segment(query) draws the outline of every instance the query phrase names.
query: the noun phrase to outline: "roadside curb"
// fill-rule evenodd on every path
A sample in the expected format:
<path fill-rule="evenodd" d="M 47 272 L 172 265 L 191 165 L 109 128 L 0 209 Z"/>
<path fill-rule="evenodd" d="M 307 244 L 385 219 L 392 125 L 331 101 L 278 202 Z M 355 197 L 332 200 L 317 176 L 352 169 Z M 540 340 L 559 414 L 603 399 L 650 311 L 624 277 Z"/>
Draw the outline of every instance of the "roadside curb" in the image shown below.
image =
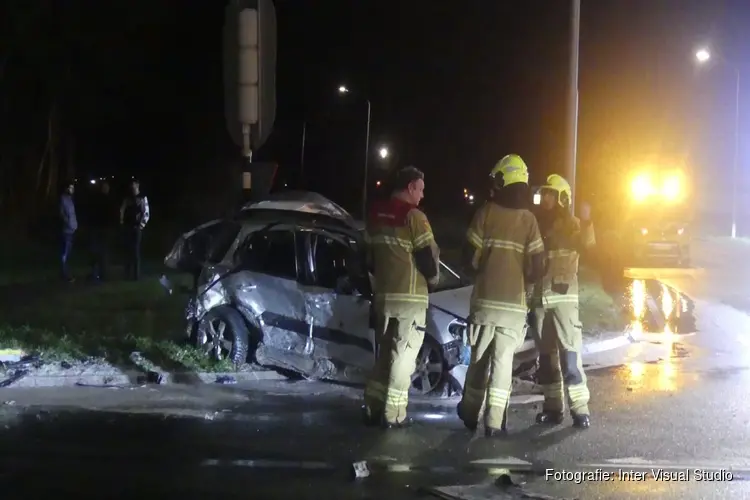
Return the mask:
<path fill-rule="evenodd" d="M 600 335 L 600 337 L 607 337 L 602 339 L 588 342 L 584 341 L 582 349 L 582 356 L 604 352 L 616 349 L 637 342 L 628 332 L 608 332 Z"/>
<path fill-rule="evenodd" d="M 228 385 L 246 382 L 287 380 L 285 376 L 271 370 L 262 370 L 246 372 L 231 372 L 227 373 L 207 372 L 192 372 L 178 373 L 156 372 L 158 383 L 154 380 L 150 380 L 149 373 L 136 370 L 131 370 L 118 373 L 109 373 L 85 375 L 30 375 L 22 377 L 8 386 L 10 388 L 38 388 L 86 386 L 97 387 L 112 387 L 133 386 L 149 384 L 158 385 L 191 384 L 215 384 Z"/>
<path fill-rule="evenodd" d="M 258 370 L 242 372 L 179 372 L 128 370 L 88 374 L 53 375 L 31 374 L 19 378 L 6 386 L 10 388 L 40 388 L 86 386 L 97 387 L 115 387 L 145 385 L 206 384 L 232 385 L 240 383 L 288 380 L 287 376 L 273 370 Z M 607 337 L 600 340 L 584 342 L 582 356 L 613 350 L 637 341 L 627 333 L 612 332 L 611 334 L 602 334 L 598 337 Z M 516 352 L 517 356 L 530 359 L 536 356 L 534 340 L 526 340 Z M 14 362 L 26 355 L 22 350 L 1 350 L 2 361 Z M 528 396 L 521 396 L 525 400 L 519 404 L 536 401 Z"/>

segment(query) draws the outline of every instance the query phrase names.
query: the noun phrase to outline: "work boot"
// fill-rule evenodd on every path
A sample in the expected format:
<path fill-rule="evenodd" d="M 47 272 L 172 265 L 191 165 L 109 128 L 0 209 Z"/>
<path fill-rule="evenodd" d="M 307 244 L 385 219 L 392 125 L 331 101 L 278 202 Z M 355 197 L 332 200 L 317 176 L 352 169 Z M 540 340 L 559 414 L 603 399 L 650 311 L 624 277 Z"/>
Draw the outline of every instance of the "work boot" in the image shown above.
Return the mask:
<path fill-rule="evenodd" d="M 413 419 L 407 416 L 403 421 L 399 422 L 389 422 L 383 418 L 381 422 L 381 425 L 384 430 L 401 429 L 410 427 L 413 423 Z"/>
<path fill-rule="evenodd" d="M 382 412 L 378 412 L 369 410 L 365 404 L 361 408 L 362 412 L 363 422 L 367 427 L 375 427 L 379 425 L 382 420 Z"/>
<path fill-rule="evenodd" d="M 457 414 L 459 418 L 467 429 L 473 432 L 475 432 L 478 426 L 478 422 L 472 422 L 464 418 L 461 408 L 461 404 L 460 402 L 457 406 Z"/>
<path fill-rule="evenodd" d="M 581 414 L 577 415 L 572 413 L 573 422 L 573 426 L 580 429 L 586 429 L 590 427 L 590 415 L 586 414 Z"/>
<path fill-rule="evenodd" d="M 536 415 L 536 423 L 544 425 L 558 425 L 562 423 L 564 419 L 564 415 L 562 411 L 554 411 L 544 410 Z"/>

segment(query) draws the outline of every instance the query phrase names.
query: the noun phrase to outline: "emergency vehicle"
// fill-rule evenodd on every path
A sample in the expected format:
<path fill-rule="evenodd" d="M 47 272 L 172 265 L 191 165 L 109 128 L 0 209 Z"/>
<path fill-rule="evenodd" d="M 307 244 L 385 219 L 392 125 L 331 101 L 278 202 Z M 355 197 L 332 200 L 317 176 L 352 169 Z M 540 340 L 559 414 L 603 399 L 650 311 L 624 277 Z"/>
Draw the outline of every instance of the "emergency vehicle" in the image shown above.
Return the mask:
<path fill-rule="evenodd" d="M 691 228 L 693 218 L 693 210 L 686 163 L 673 163 L 653 161 L 631 170 L 628 184 L 624 187 L 627 191 L 615 197 L 620 201 L 611 204 L 618 212 L 609 220 L 614 222 L 607 225 L 609 230 L 603 241 L 610 251 L 616 252 L 624 265 L 630 267 L 655 264 L 664 265 L 690 266 L 690 254 Z"/>

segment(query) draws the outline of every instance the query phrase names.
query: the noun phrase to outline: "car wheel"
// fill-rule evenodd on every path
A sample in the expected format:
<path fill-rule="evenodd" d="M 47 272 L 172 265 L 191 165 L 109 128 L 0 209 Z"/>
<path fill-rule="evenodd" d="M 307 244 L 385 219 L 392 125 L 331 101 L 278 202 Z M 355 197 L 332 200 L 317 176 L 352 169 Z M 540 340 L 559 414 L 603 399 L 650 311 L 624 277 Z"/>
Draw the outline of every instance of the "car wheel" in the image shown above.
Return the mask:
<path fill-rule="evenodd" d="M 445 363 L 441 346 L 430 337 L 425 337 L 416 359 L 416 369 L 412 376 L 411 389 L 416 394 L 427 395 L 441 389 L 446 379 L 445 374 Z"/>
<path fill-rule="evenodd" d="M 194 331 L 194 345 L 207 356 L 217 361 L 228 360 L 237 365 L 246 363 L 249 349 L 249 332 L 243 316 L 234 308 L 227 306 L 220 306 L 209 311 L 198 323 Z"/>

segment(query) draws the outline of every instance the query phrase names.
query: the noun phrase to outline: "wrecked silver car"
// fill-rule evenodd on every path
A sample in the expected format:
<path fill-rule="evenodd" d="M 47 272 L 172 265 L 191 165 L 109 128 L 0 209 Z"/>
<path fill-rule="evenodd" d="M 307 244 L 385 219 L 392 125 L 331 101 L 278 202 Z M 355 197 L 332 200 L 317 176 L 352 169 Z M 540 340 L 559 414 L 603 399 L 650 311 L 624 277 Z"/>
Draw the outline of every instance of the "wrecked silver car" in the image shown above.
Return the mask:
<path fill-rule="evenodd" d="M 374 362 L 374 331 L 371 327 L 371 280 L 365 266 L 362 224 L 354 220 L 344 209 L 322 196 L 306 192 L 285 192 L 258 203 L 246 205 L 234 218 L 209 222 L 182 236 L 165 259 L 167 267 L 194 274 L 195 288 L 186 311 L 188 338 L 208 355 L 238 363 L 253 360 L 262 365 L 290 371 L 309 378 L 349 381 L 362 380 Z M 463 387 L 469 351 L 462 343 L 472 286 L 442 262 L 440 283 L 430 295 L 426 334 L 412 381 L 412 388 L 420 394 L 451 393 Z M 536 358 L 524 345 L 529 358 Z"/>

